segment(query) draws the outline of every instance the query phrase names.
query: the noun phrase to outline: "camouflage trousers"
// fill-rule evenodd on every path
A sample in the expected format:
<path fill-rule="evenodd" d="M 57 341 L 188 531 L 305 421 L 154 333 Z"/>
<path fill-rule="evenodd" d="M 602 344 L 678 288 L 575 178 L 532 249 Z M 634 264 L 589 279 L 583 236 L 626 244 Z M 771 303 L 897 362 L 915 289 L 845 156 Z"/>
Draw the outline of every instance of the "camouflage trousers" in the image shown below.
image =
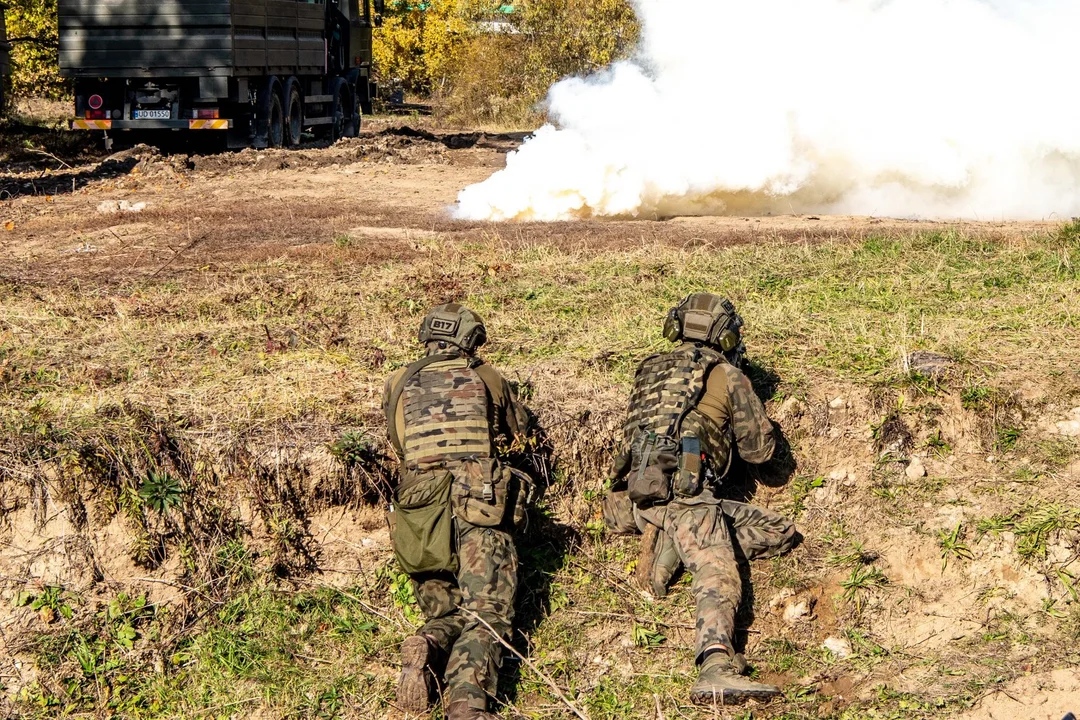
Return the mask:
<path fill-rule="evenodd" d="M 722 645 L 731 653 L 735 651 L 731 640 L 735 630 L 735 615 L 742 597 L 742 583 L 738 562 L 771 557 L 784 553 L 793 547 L 796 536 L 795 526 L 783 516 L 762 508 L 729 500 L 717 501 L 693 500 L 685 501 L 675 500 L 666 505 L 636 510 L 636 514 L 643 520 L 659 527 L 673 540 L 680 560 L 692 574 L 692 590 L 696 603 L 696 632 L 695 659 L 700 663 L 706 650 Z"/>
<path fill-rule="evenodd" d="M 510 534 L 500 529 L 474 526 L 455 518 L 457 527 L 459 568 L 456 578 L 445 574 L 413 577 L 414 593 L 427 620 L 420 632 L 434 642 L 447 662 L 445 674 L 446 689 L 444 707 L 456 701 L 466 701 L 470 707 L 486 710 L 489 698 L 495 695 L 501 658 L 502 646 L 483 623 L 462 610 L 470 611 L 483 620 L 502 637 L 509 638 L 512 628 L 518 568 L 517 554 Z"/>

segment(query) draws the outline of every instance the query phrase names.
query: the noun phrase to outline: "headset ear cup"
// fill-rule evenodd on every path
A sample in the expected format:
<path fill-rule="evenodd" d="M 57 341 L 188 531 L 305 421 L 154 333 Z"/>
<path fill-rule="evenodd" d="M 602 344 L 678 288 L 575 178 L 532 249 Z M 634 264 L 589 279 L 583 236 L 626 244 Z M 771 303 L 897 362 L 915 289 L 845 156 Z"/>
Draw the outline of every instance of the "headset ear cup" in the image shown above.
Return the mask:
<path fill-rule="evenodd" d="M 665 319 L 663 330 L 664 337 L 671 342 L 675 342 L 679 340 L 682 334 L 682 327 L 677 308 L 672 308 Z"/>
<path fill-rule="evenodd" d="M 475 328 L 471 334 L 468 351 L 474 351 L 486 343 L 487 340 L 486 329 L 481 325 Z"/>
<path fill-rule="evenodd" d="M 739 344 L 739 338 L 737 334 L 729 329 L 725 329 L 721 334 L 719 340 L 720 346 L 724 352 L 730 352 L 736 349 Z"/>

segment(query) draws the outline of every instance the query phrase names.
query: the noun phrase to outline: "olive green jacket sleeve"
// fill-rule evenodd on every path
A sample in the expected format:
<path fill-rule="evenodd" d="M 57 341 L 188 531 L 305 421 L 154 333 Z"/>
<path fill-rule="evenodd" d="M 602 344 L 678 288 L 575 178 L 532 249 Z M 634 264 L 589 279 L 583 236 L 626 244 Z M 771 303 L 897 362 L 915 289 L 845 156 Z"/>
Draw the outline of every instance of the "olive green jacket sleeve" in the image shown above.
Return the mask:
<path fill-rule="evenodd" d="M 738 369 L 727 363 L 721 363 L 712 370 L 706 382 L 706 390 L 697 406 L 697 411 L 709 417 L 720 427 L 730 427 L 740 457 L 749 463 L 758 464 L 764 463 L 771 459 L 775 450 L 775 435 L 773 426 L 767 415 L 764 407 L 754 391 L 749 379 Z"/>
<path fill-rule="evenodd" d="M 515 391 L 509 383 L 494 366 L 485 363 L 478 366 L 476 370 L 487 387 L 492 401 L 494 416 L 494 420 L 497 424 L 497 432 L 504 434 L 510 442 L 524 437 L 528 430 L 529 416 L 525 407 L 519 400 Z"/>

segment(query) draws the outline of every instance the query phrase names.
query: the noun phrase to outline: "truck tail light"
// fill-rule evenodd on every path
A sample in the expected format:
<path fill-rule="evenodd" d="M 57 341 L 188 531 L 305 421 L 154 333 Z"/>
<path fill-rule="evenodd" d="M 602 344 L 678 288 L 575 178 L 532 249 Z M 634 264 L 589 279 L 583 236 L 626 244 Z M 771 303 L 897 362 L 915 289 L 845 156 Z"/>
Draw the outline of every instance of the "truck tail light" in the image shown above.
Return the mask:
<path fill-rule="evenodd" d="M 96 110 L 87 110 L 85 113 L 85 119 L 107 119 L 107 111 L 98 109 Z"/>
<path fill-rule="evenodd" d="M 217 119 L 221 116 L 218 108 L 200 108 L 195 110 L 195 119 Z"/>

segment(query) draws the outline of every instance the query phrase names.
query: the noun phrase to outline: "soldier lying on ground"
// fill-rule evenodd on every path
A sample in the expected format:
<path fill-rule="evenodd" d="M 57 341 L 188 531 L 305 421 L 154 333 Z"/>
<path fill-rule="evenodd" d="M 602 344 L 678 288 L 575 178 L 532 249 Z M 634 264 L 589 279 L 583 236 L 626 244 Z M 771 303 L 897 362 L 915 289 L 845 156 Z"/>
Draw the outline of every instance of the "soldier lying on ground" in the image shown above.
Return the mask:
<path fill-rule="evenodd" d="M 665 338 L 681 344 L 674 350 L 645 359 L 637 371 L 624 430 L 624 448 L 615 461 L 611 489 L 604 501 L 605 521 L 615 532 L 644 532 L 643 555 L 639 562 L 655 595 L 663 596 L 681 561 L 692 574 L 692 591 L 696 601 L 696 661 L 701 670 L 691 692 L 691 701 L 707 704 L 779 695 L 779 688 L 742 678 L 746 662 L 733 646 L 734 619 L 743 592 L 738 562 L 775 556 L 791 549 L 798 538 L 794 526 L 785 518 L 767 510 L 721 498 L 717 491 L 730 466 L 734 448 L 747 463 L 765 463 L 775 450 L 774 430 L 747 377 L 739 370 L 744 349 L 740 334 L 742 320 L 731 303 L 709 293 L 692 294 L 669 312 L 664 327 Z"/>
<path fill-rule="evenodd" d="M 440 672 L 445 667 L 445 714 L 448 720 L 485 720 L 497 718 L 486 710 L 495 693 L 502 648 L 496 636 L 510 636 L 517 580 L 517 555 L 510 531 L 522 520 L 534 486 L 527 475 L 500 462 L 498 451 L 523 440 L 529 417 L 508 383 L 495 368 L 482 362 L 474 353 L 486 340 L 486 330 L 477 313 L 454 303 L 435 307 L 424 320 L 418 336 L 428 355 L 393 374 L 386 383 L 383 401 L 391 443 L 401 459 L 401 473 L 390 514 L 391 534 L 397 561 L 413 580 L 415 595 L 427 621 L 418 634 L 406 639 L 401 647 L 402 667 L 397 693 L 398 709 L 417 714 L 428 711 Z"/>

